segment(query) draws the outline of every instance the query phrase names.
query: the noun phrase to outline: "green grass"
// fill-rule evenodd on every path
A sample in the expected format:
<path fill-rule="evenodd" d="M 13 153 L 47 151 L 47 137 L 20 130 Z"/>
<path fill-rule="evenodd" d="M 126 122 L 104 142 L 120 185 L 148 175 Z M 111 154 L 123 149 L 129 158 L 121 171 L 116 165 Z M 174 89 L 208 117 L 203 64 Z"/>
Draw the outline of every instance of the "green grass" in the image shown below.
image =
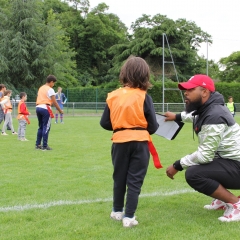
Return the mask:
<path fill-rule="evenodd" d="M 37 118 L 31 118 L 31 124 L 27 126 L 26 135 L 30 142 L 18 142 L 15 135 L 0 136 L 1 157 L 0 178 L 0 240 L 38 240 L 42 239 L 53 240 L 97 239 L 101 240 L 110 239 L 169 239 L 173 240 L 190 239 L 239 239 L 238 223 L 220 223 L 217 218 L 222 215 L 222 211 L 208 211 L 203 209 L 203 205 L 211 202 L 210 198 L 192 190 L 184 180 L 184 171 L 177 174 L 174 180 L 167 178 L 165 172 L 167 167 L 182 156 L 195 151 L 198 143 L 196 136 L 193 141 L 191 124 L 186 124 L 174 141 L 169 141 L 153 134 L 153 140 L 161 158 L 164 168 L 159 170 L 155 169 L 151 158 L 148 172 L 142 189 L 136 214 L 140 225 L 131 229 L 124 229 L 120 222 L 112 221 L 109 217 L 112 206 L 112 167 L 110 155 L 111 143 L 111 133 L 102 129 L 99 124 L 100 117 L 65 117 L 65 124 L 52 124 L 49 139 L 49 144 L 54 150 L 44 152 L 34 149 L 37 129 Z M 14 126 L 17 131 L 17 122 L 14 118 Z M 182 189 L 186 193 L 179 193 Z M 239 123 L 240 118 L 236 117 Z M 50 202 L 54 206 L 49 206 Z"/>

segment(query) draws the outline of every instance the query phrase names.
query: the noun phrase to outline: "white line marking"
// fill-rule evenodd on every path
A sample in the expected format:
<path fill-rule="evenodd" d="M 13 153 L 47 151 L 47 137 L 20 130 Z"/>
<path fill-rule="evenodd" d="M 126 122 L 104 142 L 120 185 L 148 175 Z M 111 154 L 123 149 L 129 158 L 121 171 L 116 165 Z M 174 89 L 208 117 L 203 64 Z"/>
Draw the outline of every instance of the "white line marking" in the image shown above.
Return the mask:
<path fill-rule="evenodd" d="M 78 205 L 95 203 L 102 202 L 108 202 L 112 201 L 112 198 L 102 198 L 104 199 L 98 198 L 100 199 L 90 200 L 85 200 L 71 201 L 63 200 L 55 201 L 47 203 L 39 204 L 28 204 L 21 206 L 22 205 L 4 207 L 0 207 L 0 212 L 18 211 L 22 211 L 34 209 L 43 209 L 56 206 L 71 205 Z M 146 197 L 165 196 L 170 196 L 182 194 L 187 193 L 192 193 L 196 192 L 196 191 L 189 189 L 184 189 L 180 190 L 177 190 L 169 192 L 157 192 L 144 194 L 140 194 L 140 198 Z"/>

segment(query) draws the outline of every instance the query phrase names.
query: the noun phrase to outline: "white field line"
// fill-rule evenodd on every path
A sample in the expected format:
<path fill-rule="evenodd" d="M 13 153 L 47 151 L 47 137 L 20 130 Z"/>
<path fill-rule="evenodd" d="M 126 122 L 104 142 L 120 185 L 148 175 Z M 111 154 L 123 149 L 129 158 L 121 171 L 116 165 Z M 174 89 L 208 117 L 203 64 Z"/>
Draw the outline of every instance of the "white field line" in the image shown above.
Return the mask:
<path fill-rule="evenodd" d="M 71 205 L 79 205 L 95 203 L 102 202 L 108 202 L 112 201 L 112 198 L 98 198 L 100 199 L 88 200 L 84 200 L 72 201 L 64 200 L 54 201 L 46 203 L 40 204 L 32 204 L 20 205 L 4 207 L 0 207 L 0 212 L 18 211 L 22 211 L 34 209 L 43 209 L 56 206 Z M 177 190 L 169 192 L 156 192 L 144 194 L 140 194 L 140 198 L 146 197 L 165 196 L 170 196 L 182 194 L 187 193 L 192 193 L 196 191 L 189 189 L 183 189 L 181 190 Z"/>

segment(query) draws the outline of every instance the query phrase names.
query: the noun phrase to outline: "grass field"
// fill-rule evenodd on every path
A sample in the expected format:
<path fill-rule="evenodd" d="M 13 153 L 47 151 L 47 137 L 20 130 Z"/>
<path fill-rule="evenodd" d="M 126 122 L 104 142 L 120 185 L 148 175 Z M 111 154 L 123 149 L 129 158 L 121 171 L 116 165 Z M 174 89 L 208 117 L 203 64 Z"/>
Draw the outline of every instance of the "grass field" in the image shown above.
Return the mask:
<path fill-rule="evenodd" d="M 193 191 L 186 183 L 184 177 L 184 171 L 177 174 L 174 180 L 167 178 L 165 172 L 166 168 L 176 160 L 185 155 L 194 151 L 197 146 L 197 137 L 193 140 L 191 124 L 185 124 L 182 130 L 174 141 L 169 141 L 154 135 L 153 140 L 161 158 L 164 168 L 159 170 L 154 168 L 152 160 L 150 160 L 149 169 L 142 189 L 136 214 L 139 223 L 137 227 L 129 229 L 123 228 L 121 222 L 115 222 L 109 218 L 112 206 L 112 167 L 110 155 L 111 141 L 111 133 L 102 129 L 99 124 L 100 117 L 66 117 L 64 124 L 52 124 L 49 140 L 49 144 L 54 150 L 44 152 L 34 149 L 37 127 L 37 118 L 31 118 L 31 124 L 27 126 L 26 137 L 31 141 L 27 142 L 18 141 L 15 135 L 0 136 L 1 157 L 0 178 L 0 240 L 80 240 L 91 239 L 95 240 L 118 239 L 136 239 L 140 240 L 157 239 L 177 240 L 186 239 L 209 239 L 214 240 L 239 239 L 239 223 L 221 223 L 217 218 L 222 215 L 222 211 L 208 211 L 203 209 L 203 205 L 210 203 L 211 199 L 208 197 Z M 14 118 L 14 126 L 17 131 L 17 122 Z M 239 123 L 240 118 L 236 117 Z"/>

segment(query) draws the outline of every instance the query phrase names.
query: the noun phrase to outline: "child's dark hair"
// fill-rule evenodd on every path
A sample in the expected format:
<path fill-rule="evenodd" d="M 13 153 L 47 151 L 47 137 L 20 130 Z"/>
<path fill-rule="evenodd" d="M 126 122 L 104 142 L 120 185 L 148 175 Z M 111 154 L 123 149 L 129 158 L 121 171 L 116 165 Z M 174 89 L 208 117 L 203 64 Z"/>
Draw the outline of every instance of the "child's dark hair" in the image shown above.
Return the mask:
<path fill-rule="evenodd" d="M 27 95 L 25 92 L 21 92 L 19 95 L 20 99 L 21 99 Z"/>
<path fill-rule="evenodd" d="M 0 84 L 0 92 L 4 87 L 5 89 L 5 85 L 4 84 Z"/>
<path fill-rule="evenodd" d="M 229 96 L 228 99 L 233 98 L 232 96 Z"/>
<path fill-rule="evenodd" d="M 48 84 L 49 83 L 52 81 L 55 82 L 57 81 L 57 78 L 53 75 L 48 75 L 46 80 Z"/>
<path fill-rule="evenodd" d="M 140 88 L 141 90 L 145 90 L 149 89 L 152 85 L 149 81 L 150 77 L 150 70 L 148 65 L 145 60 L 139 57 L 137 57 L 131 56 L 125 63 L 122 67 L 120 73 L 119 77 L 120 81 L 124 86 L 128 86 L 134 88 Z"/>

